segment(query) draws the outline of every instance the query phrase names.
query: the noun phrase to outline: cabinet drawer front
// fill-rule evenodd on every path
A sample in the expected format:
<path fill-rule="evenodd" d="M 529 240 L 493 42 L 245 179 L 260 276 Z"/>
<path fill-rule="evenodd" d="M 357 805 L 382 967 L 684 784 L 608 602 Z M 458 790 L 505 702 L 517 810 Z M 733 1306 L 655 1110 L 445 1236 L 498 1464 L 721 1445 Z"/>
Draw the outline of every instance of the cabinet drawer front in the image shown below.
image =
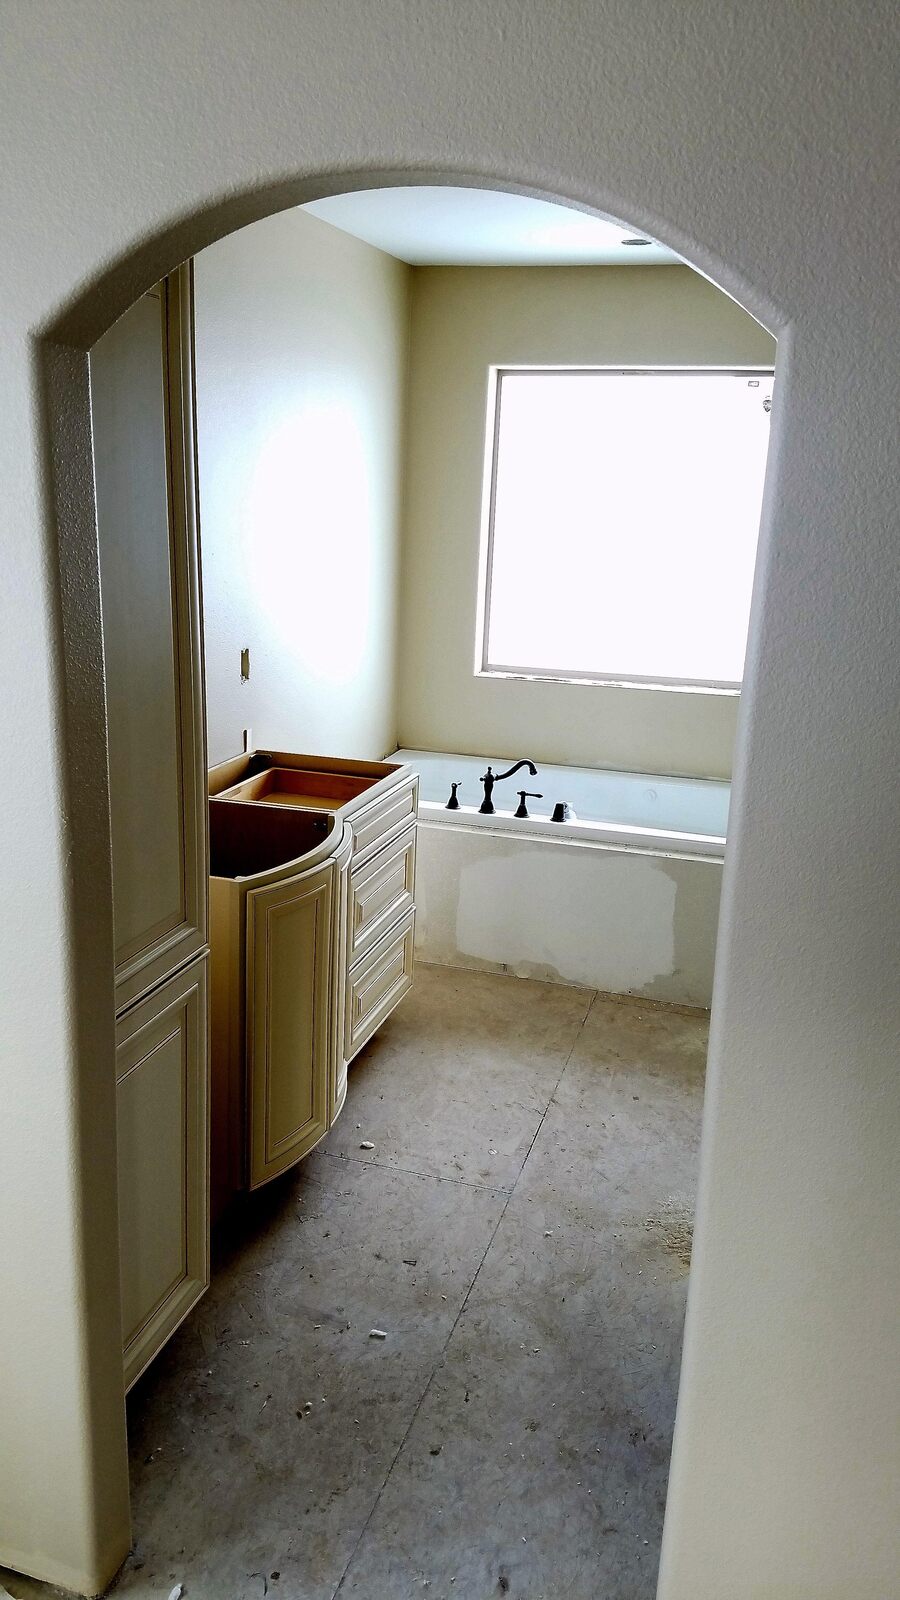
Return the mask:
<path fill-rule="evenodd" d="M 417 810 L 418 779 L 414 776 L 402 786 L 391 791 L 350 817 L 353 834 L 353 859 L 360 863 L 371 856 L 393 836 L 415 819 Z"/>
<path fill-rule="evenodd" d="M 209 1282 L 207 1194 L 208 1172 L 207 1098 L 207 962 L 204 956 L 126 1014 L 118 1025 L 117 1064 L 118 1179 L 122 1310 L 126 1384 L 134 1381 L 201 1295 Z"/>
<path fill-rule="evenodd" d="M 349 974 L 346 1012 L 347 1056 L 350 1060 L 362 1047 L 390 1013 L 411 985 L 414 959 L 414 910 L 410 910 L 397 927 L 393 929 L 360 960 Z"/>
<path fill-rule="evenodd" d="M 349 940 L 349 961 L 351 965 L 387 931 L 399 916 L 411 908 L 413 903 L 415 870 L 416 826 L 412 824 L 361 867 L 354 867 L 351 877 Z"/>

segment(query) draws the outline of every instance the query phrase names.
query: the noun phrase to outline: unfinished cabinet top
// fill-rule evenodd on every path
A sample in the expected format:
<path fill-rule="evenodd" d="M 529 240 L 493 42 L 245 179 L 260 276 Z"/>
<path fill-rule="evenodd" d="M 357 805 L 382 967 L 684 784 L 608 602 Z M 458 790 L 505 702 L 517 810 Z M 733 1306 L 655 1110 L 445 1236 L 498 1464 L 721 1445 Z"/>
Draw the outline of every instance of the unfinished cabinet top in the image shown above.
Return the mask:
<path fill-rule="evenodd" d="M 232 759 L 211 769 L 209 777 L 209 794 L 225 801 L 250 802 L 258 805 L 328 812 L 351 812 L 394 785 L 399 777 L 413 773 L 401 763 L 357 761 L 295 753 L 258 750 Z"/>

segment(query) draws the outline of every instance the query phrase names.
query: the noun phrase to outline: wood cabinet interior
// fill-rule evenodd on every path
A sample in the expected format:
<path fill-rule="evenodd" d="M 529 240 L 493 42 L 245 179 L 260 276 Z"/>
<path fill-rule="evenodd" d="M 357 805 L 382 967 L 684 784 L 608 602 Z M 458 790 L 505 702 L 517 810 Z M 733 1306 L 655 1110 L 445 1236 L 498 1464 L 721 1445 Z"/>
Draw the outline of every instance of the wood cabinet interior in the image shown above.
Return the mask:
<path fill-rule="evenodd" d="M 226 791 L 227 797 L 239 800 L 265 801 L 269 805 L 320 807 L 331 810 L 337 809 L 366 792 L 376 780 L 341 774 L 273 766 Z"/>
<path fill-rule="evenodd" d="M 384 761 L 378 762 L 260 749 L 236 756 L 213 767 L 209 774 L 209 796 L 213 797 L 267 800 L 266 792 L 237 794 L 237 789 L 254 780 L 273 773 L 276 789 L 283 793 L 300 795 L 300 791 L 285 787 L 293 782 L 308 785 L 314 803 L 331 796 L 329 809 L 338 810 L 375 788 L 381 788 L 396 775 L 406 770 L 401 764 Z M 283 800 L 274 799 L 269 803 L 284 804 Z"/>
<path fill-rule="evenodd" d="M 233 879 L 253 877 L 301 860 L 327 841 L 335 826 L 334 817 L 295 810 L 281 810 L 267 806 L 233 805 L 213 799 L 209 807 L 210 841 L 210 872 L 212 877 Z"/>

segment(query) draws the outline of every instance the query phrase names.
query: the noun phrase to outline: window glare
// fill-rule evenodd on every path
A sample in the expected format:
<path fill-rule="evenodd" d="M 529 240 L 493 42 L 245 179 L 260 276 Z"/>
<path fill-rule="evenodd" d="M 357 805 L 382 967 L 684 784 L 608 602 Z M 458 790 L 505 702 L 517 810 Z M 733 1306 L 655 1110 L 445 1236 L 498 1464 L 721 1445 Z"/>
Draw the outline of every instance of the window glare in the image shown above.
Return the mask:
<path fill-rule="evenodd" d="M 726 373 L 503 372 L 500 377 L 486 668 L 737 685 L 742 677 L 769 428 L 763 401 L 771 392 L 772 376 Z"/>

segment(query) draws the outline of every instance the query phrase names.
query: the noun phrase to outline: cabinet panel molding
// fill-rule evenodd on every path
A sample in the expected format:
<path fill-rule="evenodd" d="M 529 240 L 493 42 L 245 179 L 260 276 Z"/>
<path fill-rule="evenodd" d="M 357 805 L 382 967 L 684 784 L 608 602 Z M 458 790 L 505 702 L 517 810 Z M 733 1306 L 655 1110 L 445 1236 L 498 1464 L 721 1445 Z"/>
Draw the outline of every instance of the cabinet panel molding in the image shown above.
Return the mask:
<path fill-rule="evenodd" d="M 207 962 L 205 955 L 122 1015 L 117 1026 L 117 1109 L 120 1260 L 125 1376 L 130 1386 L 203 1293 L 209 1283 L 208 1186 Z"/>
<path fill-rule="evenodd" d="M 335 934 L 332 951 L 332 1059 L 330 1075 L 329 1127 L 334 1123 L 343 1108 L 347 1093 L 348 1073 L 344 1023 L 347 993 L 347 948 L 349 939 L 352 832 L 349 827 L 345 827 L 341 846 L 335 857 Z"/>
<path fill-rule="evenodd" d="M 132 1004 L 205 947 L 207 936 L 207 871 L 204 736 L 194 442 L 191 274 L 186 267 L 135 303 L 95 346 L 90 357 L 98 536 L 106 680 L 113 871 L 117 1011 Z"/>
<path fill-rule="evenodd" d="M 354 865 L 351 875 L 350 892 L 348 962 L 350 966 L 386 932 L 395 921 L 413 906 L 415 877 L 416 825 L 413 821 L 389 844 L 375 854 L 361 867 Z"/>
<path fill-rule="evenodd" d="M 346 1053 L 348 1061 L 354 1057 L 390 1013 L 411 985 L 413 978 L 415 912 L 411 910 L 365 955 L 358 961 L 349 973 L 346 1012 Z"/>
<path fill-rule="evenodd" d="M 248 891 L 246 901 L 247 1046 L 249 1137 L 249 1187 L 257 1187 L 290 1166 L 315 1145 L 328 1129 L 332 1015 L 332 942 L 334 921 L 335 863 L 330 859 L 324 865 L 264 888 Z"/>
<path fill-rule="evenodd" d="M 354 840 L 353 846 L 355 862 L 360 865 L 415 819 L 417 812 L 418 778 L 412 774 L 387 793 L 352 813 L 350 817 Z"/>

